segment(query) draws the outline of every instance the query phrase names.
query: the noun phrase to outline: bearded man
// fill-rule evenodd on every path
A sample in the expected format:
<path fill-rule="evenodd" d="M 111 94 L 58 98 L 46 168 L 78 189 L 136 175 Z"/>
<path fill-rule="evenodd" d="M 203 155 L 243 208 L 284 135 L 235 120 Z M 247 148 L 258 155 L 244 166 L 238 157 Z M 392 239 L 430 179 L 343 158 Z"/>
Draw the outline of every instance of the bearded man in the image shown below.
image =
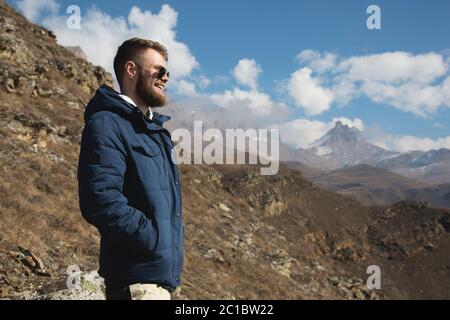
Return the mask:
<path fill-rule="evenodd" d="M 99 273 L 105 280 L 107 299 L 170 299 L 170 293 L 179 287 L 183 260 L 184 226 L 182 220 L 182 208 L 178 166 L 176 164 L 171 135 L 163 125 L 170 117 L 151 110 L 166 105 L 166 86 L 170 76 L 167 70 L 168 54 L 166 48 L 156 41 L 134 38 L 126 41 L 119 47 L 114 60 L 114 69 L 120 89 L 120 94 L 104 84 L 86 106 L 78 167 L 78 185 L 80 209 L 85 220 L 97 228 L 101 237 L 100 244 Z"/>

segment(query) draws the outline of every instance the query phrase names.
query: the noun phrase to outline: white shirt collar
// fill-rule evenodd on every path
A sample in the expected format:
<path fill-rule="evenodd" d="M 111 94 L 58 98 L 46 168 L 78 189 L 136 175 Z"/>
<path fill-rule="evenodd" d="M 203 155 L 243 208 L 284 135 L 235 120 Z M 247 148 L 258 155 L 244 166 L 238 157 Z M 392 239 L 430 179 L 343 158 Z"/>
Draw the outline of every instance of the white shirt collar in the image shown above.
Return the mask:
<path fill-rule="evenodd" d="M 127 102 L 135 106 L 136 106 L 136 105 L 133 100 L 129 97 L 125 95 L 121 94 L 118 95 Z M 152 119 L 153 117 L 153 113 L 150 107 L 148 107 L 149 113 L 149 118 Z"/>

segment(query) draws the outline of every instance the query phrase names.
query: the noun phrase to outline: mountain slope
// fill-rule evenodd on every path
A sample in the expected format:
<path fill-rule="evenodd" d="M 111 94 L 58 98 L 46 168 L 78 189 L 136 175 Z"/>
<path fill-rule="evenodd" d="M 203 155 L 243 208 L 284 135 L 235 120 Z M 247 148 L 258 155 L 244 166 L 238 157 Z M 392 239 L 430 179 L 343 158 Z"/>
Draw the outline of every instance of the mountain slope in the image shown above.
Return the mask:
<path fill-rule="evenodd" d="M 301 162 L 293 161 L 286 161 L 281 163 L 285 164 L 288 168 L 301 172 L 303 176 L 309 179 L 311 179 L 318 176 L 324 175 L 327 171 L 321 170 L 314 167 L 311 167 L 306 165 Z"/>
<path fill-rule="evenodd" d="M 329 188 L 342 194 L 353 196 L 360 201 L 367 204 L 392 204 L 399 201 L 404 200 L 426 201 L 431 205 L 439 207 L 450 207 L 450 190 L 448 185 L 442 185 L 434 186 L 428 183 L 398 175 L 389 171 L 361 164 L 356 166 L 335 170 L 312 178 L 313 181 L 325 187 Z"/>
<path fill-rule="evenodd" d="M 438 184 L 444 184 L 450 182 L 450 150 L 448 149 L 442 148 L 438 150 L 431 150 L 427 152 L 417 151 L 408 152 L 395 157 L 380 160 L 375 163 L 376 166 L 387 169 L 402 175 Z"/>

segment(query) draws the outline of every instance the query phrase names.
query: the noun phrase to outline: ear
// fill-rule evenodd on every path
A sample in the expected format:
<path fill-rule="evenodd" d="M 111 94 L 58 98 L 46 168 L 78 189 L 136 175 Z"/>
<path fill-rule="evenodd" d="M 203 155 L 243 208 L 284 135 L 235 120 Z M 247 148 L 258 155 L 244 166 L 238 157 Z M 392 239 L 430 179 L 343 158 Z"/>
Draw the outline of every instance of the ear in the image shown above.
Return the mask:
<path fill-rule="evenodd" d="M 136 75 L 137 71 L 136 68 L 136 64 L 132 61 L 128 61 L 125 65 L 125 72 L 124 76 L 129 79 L 133 79 Z"/>

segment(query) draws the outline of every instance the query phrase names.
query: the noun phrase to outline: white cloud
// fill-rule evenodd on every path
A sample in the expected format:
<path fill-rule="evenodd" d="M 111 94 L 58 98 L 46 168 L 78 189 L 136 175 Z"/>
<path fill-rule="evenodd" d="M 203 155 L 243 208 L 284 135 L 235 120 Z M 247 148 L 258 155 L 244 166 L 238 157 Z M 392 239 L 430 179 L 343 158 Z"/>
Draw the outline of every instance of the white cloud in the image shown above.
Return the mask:
<path fill-rule="evenodd" d="M 207 87 L 211 84 L 211 80 L 206 77 L 202 75 L 198 77 L 198 82 L 199 86 L 201 89 L 205 89 Z"/>
<path fill-rule="evenodd" d="M 307 148 L 312 143 L 323 136 L 331 129 L 334 127 L 337 121 L 341 121 L 343 124 L 363 130 L 364 126 L 362 120 L 357 118 L 352 120 L 344 117 L 334 118 L 328 122 L 304 119 L 297 119 L 289 121 L 280 125 L 276 125 L 273 127 L 279 128 L 282 141 L 296 148 Z"/>
<path fill-rule="evenodd" d="M 450 89 L 449 64 L 448 59 L 441 54 L 429 53 L 414 55 L 408 52 L 390 52 L 361 56 L 350 57 L 346 59 L 331 53 L 322 53 L 311 50 L 303 50 L 297 55 L 297 60 L 304 65 L 293 74 L 302 74 L 302 81 L 305 89 L 300 93 L 299 89 L 289 91 L 300 106 L 305 106 L 310 115 L 319 114 L 329 109 L 330 103 L 335 102 L 343 106 L 359 96 L 366 96 L 374 102 L 387 104 L 395 107 L 403 111 L 426 117 L 437 112 L 442 107 L 450 107 Z M 330 85 L 321 84 L 318 91 L 318 82 L 311 84 L 311 73 L 320 74 L 322 82 Z M 327 92 L 328 99 L 323 99 L 323 92 Z"/>
<path fill-rule="evenodd" d="M 113 60 L 118 48 L 123 41 L 133 37 L 139 37 L 158 41 L 167 47 L 169 55 L 169 61 L 168 65 L 173 79 L 180 79 L 188 76 L 200 65 L 191 53 L 187 45 L 176 39 L 176 30 L 178 13 L 169 5 L 165 4 L 161 8 L 159 12 L 143 11 L 135 6 L 131 8 L 127 18 L 121 16 L 113 17 L 93 7 L 82 13 L 81 30 L 71 30 L 66 27 L 66 16 L 58 16 L 54 15 L 48 16 L 42 20 L 42 24 L 49 29 L 53 30 L 57 36 L 58 43 L 65 46 L 78 45 L 82 48 L 91 62 L 104 67 L 113 74 Z"/>
<path fill-rule="evenodd" d="M 47 13 L 56 14 L 59 8 L 59 4 L 54 0 L 38 0 L 40 1 L 32 0 L 18 0 L 17 3 L 17 7 L 24 15 L 27 19 L 35 23 L 43 13 Z"/>
<path fill-rule="evenodd" d="M 233 90 L 227 90 L 223 93 L 215 93 L 210 95 L 210 99 L 214 104 L 225 108 L 229 108 L 233 106 L 245 106 L 249 108 L 259 117 L 263 116 L 268 115 L 275 112 L 279 107 L 285 108 L 286 106 L 283 104 L 274 102 L 268 94 L 263 93 L 256 90 L 245 91 L 238 88 L 234 88 Z"/>
<path fill-rule="evenodd" d="M 294 100 L 297 106 L 303 109 L 307 115 L 318 115 L 329 109 L 334 98 L 334 94 L 331 90 L 321 87 L 319 80 L 311 77 L 312 71 L 309 67 L 305 67 L 293 73 L 288 83 L 288 90 L 289 94 Z"/>
<path fill-rule="evenodd" d="M 219 127 L 236 127 L 245 128 L 266 127 L 278 121 L 284 121 L 288 118 L 290 111 L 286 103 L 273 101 L 270 95 L 259 90 L 257 84 L 258 77 L 262 70 L 255 60 L 251 59 L 241 59 L 231 72 L 237 83 L 250 87 L 245 90 L 236 86 L 232 89 L 221 92 L 214 92 L 210 94 L 205 94 L 196 96 L 214 108 L 214 113 L 218 118 L 211 123 L 220 124 Z M 217 84 L 227 85 L 231 84 L 230 78 L 216 76 L 213 81 Z M 206 78 L 202 79 L 196 83 L 199 87 L 210 84 L 210 80 Z M 204 118 L 208 118 L 208 115 L 204 114 Z M 213 107 L 219 107 L 218 109 Z"/>
<path fill-rule="evenodd" d="M 302 63 L 307 63 L 321 59 L 322 56 L 320 52 L 311 49 L 307 49 L 302 51 L 296 56 L 296 60 L 297 60 Z"/>
<path fill-rule="evenodd" d="M 450 137 L 434 139 L 428 138 L 420 138 L 412 136 L 401 136 L 393 141 L 393 149 L 400 152 L 413 151 L 411 150 L 428 151 L 434 149 L 446 148 L 450 150 Z"/>
<path fill-rule="evenodd" d="M 206 97 L 207 100 L 207 95 L 202 94 L 198 92 L 197 88 L 204 89 L 210 84 L 210 80 L 206 77 L 201 75 L 192 80 L 192 79 L 188 80 L 184 79 L 171 79 L 170 84 L 171 86 L 177 94 L 185 96 L 190 98 L 197 97 L 195 98 Z M 194 77 L 189 77 L 192 78 Z"/>
<path fill-rule="evenodd" d="M 200 95 L 199 94 L 196 89 L 196 85 L 193 83 L 189 81 L 182 79 L 180 80 L 172 80 L 171 84 L 177 94 L 183 95 L 189 97 L 197 97 Z"/>
<path fill-rule="evenodd" d="M 425 117 L 436 112 L 439 106 L 446 104 L 450 106 L 449 101 L 445 101 L 444 92 L 440 86 L 426 86 L 410 83 L 397 86 L 378 82 L 368 82 L 362 86 L 362 92 L 371 98 L 374 102 L 383 103 L 387 103 L 394 106 L 400 110 L 413 113 Z"/>
<path fill-rule="evenodd" d="M 259 75 L 262 71 L 261 67 L 257 64 L 255 60 L 251 59 L 241 59 L 238 63 L 233 70 L 233 74 L 238 83 L 249 87 L 254 90 L 258 89 L 257 88 L 257 80 Z"/>
<path fill-rule="evenodd" d="M 322 136 L 326 133 L 328 127 L 326 123 L 319 121 L 303 119 L 297 119 L 285 123 L 281 125 L 277 126 L 280 130 L 280 135 L 283 142 L 288 144 L 296 148 L 306 148 L 309 144 L 313 142 Z"/>
<path fill-rule="evenodd" d="M 434 139 L 425 137 L 405 136 L 391 136 L 387 143 L 390 149 L 400 152 L 417 151 L 429 151 L 435 149 L 445 148 L 450 149 L 450 136 L 444 138 L 440 138 Z"/>
<path fill-rule="evenodd" d="M 446 137 L 433 139 L 428 137 L 420 137 L 409 135 L 391 134 L 387 133 L 378 126 L 375 126 L 364 129 L 370 143 L 374 144 L 388 150 L 399 152 L 420 151 L 429 151 L 435 149 L 445 148 L 450 149 L 450 136 Z"/>
<path fill-rule="evenodd" d="M 392 84 L 403 83 L 411 83 L 428 84 L 439 77 L 444 75 L 448 70 L 448 66 L 441 55 L 434 53 L 420 54 L 415 56 L 407 52 L 387 52 L 385 53 L 353 57 L 342 61 L 339 65 L 338 69 L 345 74 L 347 78 L 353 81 L 374 82 L 383 82 Z"/>
<path fill-rule="evenodd" d="M 337 62 L 337 55 L 332 53 L 326 52 L 323 54 L 319 52 L 309 49 L 301 51 L 297 56 L 296 59 L 301 63 L 307 64 L 310 68 L 316 72 L 321 73 L 332 69 L 336 66 Z"/>
<path fill-rule="evenodd" d="M 330 89 L 334 94 L 335 100 L 339 105 L 343 106 L 350 102 L 352 100 L 358 97 L 361 93 L 360 93 L 356 83 L 345 78 L 340 78 Z"/>

